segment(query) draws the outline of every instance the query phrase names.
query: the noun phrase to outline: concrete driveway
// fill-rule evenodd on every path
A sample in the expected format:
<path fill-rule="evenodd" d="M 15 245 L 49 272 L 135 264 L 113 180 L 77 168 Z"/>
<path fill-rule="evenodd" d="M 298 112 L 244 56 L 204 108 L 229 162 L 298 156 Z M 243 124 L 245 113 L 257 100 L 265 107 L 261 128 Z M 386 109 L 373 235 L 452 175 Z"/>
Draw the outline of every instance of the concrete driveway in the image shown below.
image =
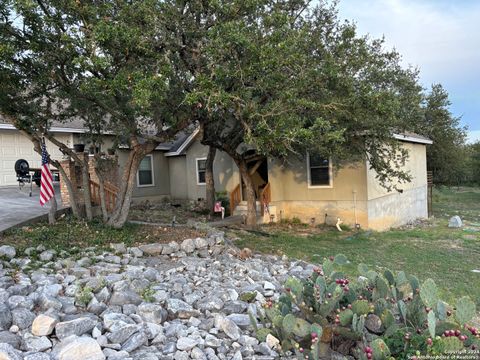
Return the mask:
<path fill-rule="evenodd" d="M 50 207 L 49 203 L 44 207 L 40 206 L 39 201 L 39 187 L 33 184 L 32 198 L 29 195 L 31 185 L 27 184 L 21 189 L 17 186 L 0 187 L 0 232 L 31 219 L 35 218 L 41 215 L 48 214 Z M 60 191 L 58 185 L 54 185 L 59 210 L 61 208 Z"/>

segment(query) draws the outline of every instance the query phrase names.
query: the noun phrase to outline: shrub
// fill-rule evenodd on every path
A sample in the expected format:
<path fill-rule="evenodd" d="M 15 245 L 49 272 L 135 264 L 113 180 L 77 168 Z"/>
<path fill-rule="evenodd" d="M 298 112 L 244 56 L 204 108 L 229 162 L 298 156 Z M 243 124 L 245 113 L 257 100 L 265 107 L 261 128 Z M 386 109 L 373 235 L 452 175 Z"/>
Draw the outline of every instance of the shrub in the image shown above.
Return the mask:
<path fill-rule="evenodd" d="M 332 349 L 346 355 L 350 355 L 362 360 L 405 359 L 423 355 L 436 355 L 468 348 L 475 349 L 480 346 L 480 336 L 477 329 L 469 325 L 476 313 L 474 302 L 467 297 L 462 297 L 452 306 L 439 299 L 436 284 L 429 278 L 421 285 L 417 278 L 402 271 L 395 273 L 387 269 L 382 274 L 372 270 L 362 263 L 358 267 L 359 277 L 357 281 L 348 280 L 340 268 L 348 262 L 345 256 L 341 254 L 324 260 L 322 266 L 315 269 L 307 279 L 289 278 L 285 284 L 285 291 L 276 302 L 269 301 L 257 312 L 260 323 L 251 314 L 251 319 L 260 341 L 264 341 L 269 333 L 280 341 L 281 351 L 295 353 L 298 358 L 318 359 L 325 356 Z"/>

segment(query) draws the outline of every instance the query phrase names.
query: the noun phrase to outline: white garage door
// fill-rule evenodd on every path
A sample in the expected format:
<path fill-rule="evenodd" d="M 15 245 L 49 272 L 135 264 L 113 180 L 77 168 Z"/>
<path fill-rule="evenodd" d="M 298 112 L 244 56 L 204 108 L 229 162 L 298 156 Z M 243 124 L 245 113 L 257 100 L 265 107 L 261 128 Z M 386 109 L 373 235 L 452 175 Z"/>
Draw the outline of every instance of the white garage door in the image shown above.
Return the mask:
<path fill-rule="evenodd" d="M 31 168 L 38 168 L 41 164 L 41 157 L 33 149 L 33 145 L 31 141 L 16 130 L 0 130 L 0 186 L 13 185 L 17 185 L 16 176 L 14 168 L 16 160 L 21 159 L 27 160 Z M 61 152 L 54 145 L 47 141 L 47 150 L 54 159 L 61 159 Z M 68 142 L 71 138 L 71 134 L 56 134 L 56 137 L 63 142 Z"/>

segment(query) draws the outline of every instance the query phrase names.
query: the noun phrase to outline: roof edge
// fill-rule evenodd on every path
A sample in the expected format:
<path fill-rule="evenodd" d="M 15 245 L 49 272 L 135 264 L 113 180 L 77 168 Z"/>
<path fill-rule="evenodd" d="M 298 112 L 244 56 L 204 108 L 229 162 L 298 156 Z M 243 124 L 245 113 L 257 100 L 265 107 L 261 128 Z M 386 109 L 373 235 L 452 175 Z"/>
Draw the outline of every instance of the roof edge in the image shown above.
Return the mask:
<path fill-rule="evenodd" d="M 433 144 L 433 141 L 429 139 L 425 138 L 416 137 L 408 135 L 400 134 L 393 134 L 393 137 L 396 139 L 403 141 L 409 142 L 423 144 L 427 144 L 429 145 Z"/>
<path fill-rule="evenodd" d="M 63 133 L 86 133 L 85 129 L 72 128 L 64 127 L 52 127 L 48 130 L 52 132 Z M 0 123 L 0 130 L 19 130 L 14 125 L 6 123 Z"/>
<path fill-rule="evenodd" d="M 194 139 L 199 132 L 200 131 L 199 128 L 197 128 L 188 136 L 184 142 L 176 151 L 170 152 L 165 153 L 165 156 L 168 157 L 177 156 L 182 155 L 182 153 L 190 144 Z"/>

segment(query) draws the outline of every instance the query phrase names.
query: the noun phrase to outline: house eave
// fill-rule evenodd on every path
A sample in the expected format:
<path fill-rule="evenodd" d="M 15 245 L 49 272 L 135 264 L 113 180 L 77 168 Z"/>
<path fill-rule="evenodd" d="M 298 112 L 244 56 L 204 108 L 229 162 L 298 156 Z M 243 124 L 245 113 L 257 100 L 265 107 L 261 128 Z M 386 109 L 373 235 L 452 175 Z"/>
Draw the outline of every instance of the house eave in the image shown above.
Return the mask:
<path fill-rule="evenodd" d="M 420 138 L 414 137 L 408 135 L 398 134 L 394 134 L 393 137 L 401 141 L 416 143 L 429 145 L 433 144 L 433 141 L 429 139 Z"/>
<path fill-rule="evenodd" d="M 199 128 L 196 128 L 185 141 L 176 151 L 170 152 L 165 153 L 165 156 L 168 157 L 178 156 L 183 155 L 183 151 L 187 148 L 194 139 L 199 132 Z"/>
<path fill-rule="evenodd" d="M 85 129 L 74 128 L 62 127 L 51 127 L 48 131 L 59 133 L 86 133 Z M 11 124 L 1 123 L 0 126 L 0 130 L 18 130 L 16 127 Z"/>

